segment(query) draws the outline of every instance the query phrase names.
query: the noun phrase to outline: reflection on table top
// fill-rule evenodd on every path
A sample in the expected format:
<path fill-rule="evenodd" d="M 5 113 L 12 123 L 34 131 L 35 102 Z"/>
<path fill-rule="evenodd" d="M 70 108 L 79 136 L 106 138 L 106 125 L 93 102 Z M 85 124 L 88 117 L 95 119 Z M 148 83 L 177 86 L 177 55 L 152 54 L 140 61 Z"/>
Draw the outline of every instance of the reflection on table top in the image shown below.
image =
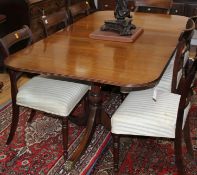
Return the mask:
<path fill-rule="evenodd" d="M 49 74 L 53 74 L 72 78 L 127 87 L 133 87 L 150 85 L 157 81 L 160 77 L 168 61 L 176 46 L 180 33 L 185 27 L 187 18 L 182 16 L 161 15 L 155 14 L 137 13 L 133 14 L 133 22 L 135 25 L 144 29 L 144 33 L 133 43 L 126 43 L 98 40 L 96 40 L 89 38 L 89 34 L 102 26 L 105 20 L 114 19 L 113 15 L 113 11 L 99 11 L 88 16 L 70 26 L 64 30 L 56 33 L 9 57 L 6 61 L 6 65 L 11 68 L 16 70 Z"/>

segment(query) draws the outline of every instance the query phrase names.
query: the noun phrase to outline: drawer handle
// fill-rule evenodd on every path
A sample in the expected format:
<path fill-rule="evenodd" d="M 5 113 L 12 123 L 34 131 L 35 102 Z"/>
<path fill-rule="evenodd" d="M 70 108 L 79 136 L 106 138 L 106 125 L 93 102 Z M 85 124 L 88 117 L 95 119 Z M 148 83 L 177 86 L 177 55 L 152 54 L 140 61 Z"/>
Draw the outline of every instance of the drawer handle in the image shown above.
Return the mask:
<path fill-rule="evenodd" d="M 108 7 L 110 5 L 106 4 L 105 3 L 104 7 Z"/>

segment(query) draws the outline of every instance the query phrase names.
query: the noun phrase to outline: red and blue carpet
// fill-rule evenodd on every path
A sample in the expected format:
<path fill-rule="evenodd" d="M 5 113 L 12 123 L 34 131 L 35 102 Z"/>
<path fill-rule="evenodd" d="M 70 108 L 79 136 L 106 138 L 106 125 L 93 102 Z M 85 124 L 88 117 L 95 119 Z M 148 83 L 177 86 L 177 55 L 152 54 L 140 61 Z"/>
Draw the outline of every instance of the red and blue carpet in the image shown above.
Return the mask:
<path fill-rule="evenodd" d="M 16 134 L 12 143 L 8 146 L 5 145 L 6 140 L 9 132 L 11 119 L 11 104 L 9 103 L 0 108 L 0 175 L 6 175 L 10 174 L 15 175 L 35 175 L 39 174 L 58 175 L 64 174 L 73 175 L 83 175 L 87 174 L 96 175 L 113 175 L 113 167 L 112 140 L 109 131 L 105 130 L 102 126 L 97 126 L 97 127 L 92 140 L 86 151 L 76 163 L 72 172 L 67 172 L 64 165 L 62 154 L 61 124 L 59 120 L 52 117 L 49 117 L 42 113 L 38 113 L 31 124 L 27 124 L 27 116 L 29 116 L 29 110 L 25 108 L 21 108 L 19 125 Z M 173 149 L 173 145 L 170 140 L 145 138 L 131 138 L 123 137 L 121 143 L 120 160 L 121 158 L 120 175 L 149 175 L 175 175 L 177 172 L 174 160 Z M 70 122 L 69 125 L 69 154 L 70 156 L 79 143 L 83 133 L 84 129 Z M 190 112 L 190 118 L 192 130 L 194 150 L 197 146 L 196 136 L 197 134 L 197 106 L 194 105 Z M 197 175 L 197 170 L 196 161 L 190 158 L 185 150 L 184 155 L 184 162 L 188 175 Z M 112 105 L 108 107 L 109 112 L 118 106 L 120 99 L 116 96 L 114 96 Z M 185 147 L 183 143 L 183 151 Z M 196 101 L 195 97 L 194 104 Z"/>

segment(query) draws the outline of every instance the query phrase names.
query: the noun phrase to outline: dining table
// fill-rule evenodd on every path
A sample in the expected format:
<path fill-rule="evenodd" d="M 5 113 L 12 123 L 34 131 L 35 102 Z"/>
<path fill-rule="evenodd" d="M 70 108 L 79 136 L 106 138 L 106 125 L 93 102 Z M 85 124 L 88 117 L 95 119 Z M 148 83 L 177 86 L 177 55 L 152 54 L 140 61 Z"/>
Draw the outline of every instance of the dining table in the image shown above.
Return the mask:
<path fill-rule="evenodd" d="M 134 42 L 124 42 L 90 38 L 90 35 L 97 30 L 103 25 L 105 20 L 109 20 L 114 19 L 114 11 L 96 11 L 62 30 L 55 33 L 11 55 L 5 60 L 5 64 L 9 70 L 12 88 L 16 86 L 17 82 L 15 77 L 17 72 L 24 72 L 48 75 L 52 75 L 71 79 L 74 81 L 84 81 L 91 84 L 91 89 L 88 96 L 89 100 L 89 114 L 85 133 L 82 140 L 77 149 L 71 156 L 70 161 L 75 162 L 85 150 L 92 137 L 95 127 L 98 123 L 102 123 L 106 128 L 110 129 L 110 117 L 103 115 L 102 108 L 101 88 L 105 85 L 111 85 L 124 88 L 128 90 L 135 90 L 154 87 L 158 83 L 174 52 L 180 35 L 184 29 L 188 18 L 181 16 L 161 14 L 139 13 L 140 12 L 131 13 L 132 17 L 132 23 L 138 27 L 142 28 L 143 32 L 139 36 Z M 13 98 L 13 103 L 16 103 Z"/>

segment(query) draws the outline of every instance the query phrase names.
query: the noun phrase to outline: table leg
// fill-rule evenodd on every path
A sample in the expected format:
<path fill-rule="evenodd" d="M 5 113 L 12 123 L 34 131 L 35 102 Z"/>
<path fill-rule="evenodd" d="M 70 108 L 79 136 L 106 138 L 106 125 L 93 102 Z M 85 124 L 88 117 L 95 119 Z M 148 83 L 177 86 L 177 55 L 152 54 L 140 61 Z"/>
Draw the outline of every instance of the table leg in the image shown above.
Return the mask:
<path fill-rule="evenodd" d="M 65 169 L 66 168 L 67 170 L 71 170 L 74 164 L 79 158 L 87 147 L 92 138 L 92 136 L 94 132 L 97 120 L 99 120 L 101 112 L 101 100 L 102 102 L 101 95 L 101 89 L 100 84 L 94 84 L 91 89 L 91 90 L 88 95 L 89 105 L 89 113 L 88 120 L 85 133 L 84 132 L 84 136 L 81 142 L 78 147 L 66 163 Z"/>

